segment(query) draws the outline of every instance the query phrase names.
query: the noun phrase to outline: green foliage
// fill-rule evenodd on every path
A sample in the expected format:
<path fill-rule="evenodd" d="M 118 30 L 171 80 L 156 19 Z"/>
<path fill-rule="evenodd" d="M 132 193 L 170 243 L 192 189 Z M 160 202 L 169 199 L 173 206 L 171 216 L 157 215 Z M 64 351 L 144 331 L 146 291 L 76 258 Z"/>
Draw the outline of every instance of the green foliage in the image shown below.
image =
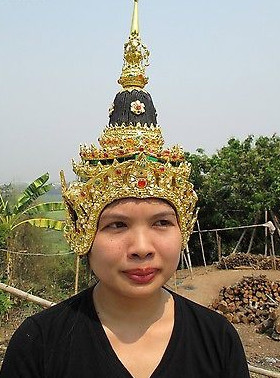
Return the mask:
<path fill-rule="evenodd" d="M 200 189 L 203 187 L 205 175 L 209 171 L 210 167 L 210 163 L 211 159 L 206 155 L 203 149 L 197 149 L 195 154 L 190 154 L 189 152 L 185 152 L 185 157 L 188 162 L 191 163 L 191 171 L 190 180 L 193 184 L 197 192 L 199 193 Z"/>
<path fill-rule="evenodd" d="M 259 137 L 255 142 L 253 136 L 249 136 L 242 142 L 235 138 L 231 138 L 226 146 L 213 155 L 210 161 L 210 168 L 206 175 L 201 192 L 205 205 L 212 215 L 212 227 L 229 227 L 244 224 L 252 224 L 255 220 L 257 215 L 267 209 L 279 210 L 280 199 L 280 166 L 279 162 L 280 150 L 280 138 L 274 135 L 271 138 L 267 137 Z"/>
<path fill-rule="evenodd" d="M 253 224 L 258 221 L 263 220 L 263 214 L 266 209 L 279 216 L 280 202 L 280 136 L 274 135 L 270 137 L 264 136 L 257 138 L 249 135 L 243 142 L 232 137 L 227 144 L 209 158 L 201 149 L 195 154 L 186 153 L 187 160 L 192 163 L 192 171 L 190 179 L 193 183 L 198 196 L 199 218 L 201 229 L 208 229 L 230 227 Z M 240 235 L 231 231 L 227 234 L 223 233 L 223 249 L 232 250 Z M 208 235 L 203 236 L 206 250 L 213 250 L 216 245 L 215 235 Z M 199 246 L 198 241 L 192 241 L 192 248 L 198 250 Z"/>
<path fill-rule="evenodd" d="M 27 219 L 17 224 L 17 226 L 18 226 L 24 223 L 28 223 L 33 226 L 35 226 L 41 228 L 49 228 L 54 230 L 61 231 L 62 230 L 64 226 L 64 222 L 59 220 L 44 218 L 35 218 L 31 219 Z"/>
<path fill-rule="evenodd" d="M 46 203 L 41 203 L 34 206 L 30 207 L 26 210 L 23 213 L 27 215 L 34 215 L 40 213 L 44 213 L 48 212 L 59 211 L 64 210 L 64 206 L 62 202 L 48 202 Z"/>
<path fill-rule="evenodd" d="M 43 287 L 48 284 L 50 288 L 56 263 L 53 258 L 53 266 L 50 270 L 45 269 L 45 258 L 38 259 L 38 256 L 28 256 L 24 253 L 39 254 L 44 254 L 44 247 L 42 235 L 38 228 L 45 228 L 62 231 L 64 225 L 64 221 L 60 219 L 51 217 L 53 212 L 59 212 L 63 219 L 64 206 L 62 202 L 52 202 L 36 203 L 37 199 L 41 196 L 50 191 L 52 185 L 48 184 L 49 175 L 46 173 L 38 178 L 25 188 L 20 195 L 16 195 L 11 185 L 0 187 L 0 247 L 12 251 L 19 251 L 15 253 L 10 253 L 9 258 L 6 253 L 1 252 L 0 259 L 0 266 L 2 274 L 2 279 L 8 279 L 9 283 L 28 291 L 32 286 L 32 282 Z M 7 267 L 10 268 L 8 273 Z M 29 227 L 31 225 L 36 227 Z M 43 276 L 48 278 L 42 278 Z"/>
<path fill-rule="evenodd" d="M 4 192 L 2 189 L 0 195 L 0 225 L 7 231 L 1 232 L 2 238 L 9 235 L 15 229 L 25 223 L 28 223 L 34 226 L 42 228 L 52 228 L 56 230 L 62 230 L 64 226 L 63 221 L 39 217 L 34 218 L 33 216 L 39 213 L 56 211 L 60 211 L 64 209 L 64 206 L 62 202 L 52 202 L 37 204 L 33 204 L 38 198 L 48 192 L 52 188 L 52 184 L 47 184 L 50 175 L 46 173 L 35 180 L 16 198 L 15 203 L 9 200 L 9 192 L 6 187 Z"/>
<path fill-rule="evenodd" d="M 68 297 L 74 293 L 75 269 L 75 258 L 74 254 L 68 254 L 69 248 L 64 238 L 62 233 L 51 230 L 46 230 L 34 227 L 30 227 L 27 223 L 16 229 L 15 237 L 12 241 L 11 249 L 19 252 L 11 255 L 13 262 L 12 285 L 24 291 L 27 291 L 46 299 L 57 302 Z M 16 302 L 16 306 L 21 305 L 22 302 Z"/>
<path fill-rule="evenodd" d="M 18 196 L 17 202 L 14 208 L 14 213 L 20 213 L 27 209 L 38 197 L 44 194 L 50 190 L 51 190 L 52 186 L 51 184 L 46 184 L 49 178 L 49 174 L 45 172 L 45 174 L 41 176 L 31 183 L 22 193 L 19 197 Z"/>
<path fill-rule="evenodd" d="M 12 306 L 12 302 L 8 294 L 6 294 L 2 291 L 0 291 L 0 317 L 1 317 L 7 313 L 9 313 L 8 312 Z"/>
<path fill-rule="evenodd" d="M 9 229 L 7 225 L 5 224 L 1 224 L 0 222 L 0 248 L 6 248 L 7 244 L 7 241 L 9 233 Z"/>

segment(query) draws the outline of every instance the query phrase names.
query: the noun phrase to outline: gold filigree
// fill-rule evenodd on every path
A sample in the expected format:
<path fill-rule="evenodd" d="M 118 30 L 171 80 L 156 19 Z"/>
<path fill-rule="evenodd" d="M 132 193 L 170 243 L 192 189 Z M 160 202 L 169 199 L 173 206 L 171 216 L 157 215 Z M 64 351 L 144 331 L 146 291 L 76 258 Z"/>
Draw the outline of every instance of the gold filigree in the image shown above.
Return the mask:
<path fill-rule="evenodd" d="M 169 162 L 163 163 L 151 160 L 148 156 L 141 152 L 135 159 L 122 162 L 121 163 L 116 160 L 110 165 L 103 165 L 99 162 L 96 166 L 92 166 L 87 163 L 79 166 L 79 174 L 90 178 L 85 182 L 80 181 L 72 183 L 69 188 L 62 184 L 63 197 L 67 207 L 67 215 L 65 233 L 66 238 L 75 252 L 80 255 L 86 254 L 89 250 L 95 236 L 99 216 L 106 205 L 117 199 L 132 197 L 139 198 L 148 198 L 152 197 L 164 199 L 171 203 L 176 209 L 182 234 L 182 248 L 184 248 L 188 240 L 192 230 L 195 219 L 194 209 L 197 198 L 192 185 L 188 180 L 190 172 L 190 164 L 186 162 L 182 162 L 176 167 Z M 61 182 L 65 182 L 64 175 Z M 80 172 L 83 168 L 84 172 Z"/>
<path fill-rule="evenodd" d="M 102 148 L 98 148 L 93 144 L 89 146 L 85 145 L 80 145 L 80 156 L 82 160 L 81 164 L 74 167 L 75 172 L 78 176 L 83 170 L 83 164 L 87 162 L 94 165 L 97 161 L 112 160 L 116 158 L 124 158 L 131 157 L 142 152 L 159 160 L 165 162 L 165 161 L 176 162 L 184 161 L 184 152 L 182 147 L 177 145 L 171 148 L 163 149 L 164 141 L 160 126 L 156 125 L 147 126 L 146 124 L 142 125 L 138 122 L 135 126 L 131 125 L 127 126 L 124 124 L 120 126 L 107 126 L 99 139 L 99 143 Z"/>
<path fill-rule="evenodd" d="M 149 57 L 150 53 L 146 46 L 142 42 L 139 34 L 138 17 L 138 1 L 136 0 L 134 2 L 134 11 L 133 13 L 131 30 L 128 42 L 124 43 L 124 60 L 121 77 L 117 82 L 125 88 L 132 87 L 143 88 L 148 83 L 148 79 L 145 75 L 145 69 L 149 64 Z"/>

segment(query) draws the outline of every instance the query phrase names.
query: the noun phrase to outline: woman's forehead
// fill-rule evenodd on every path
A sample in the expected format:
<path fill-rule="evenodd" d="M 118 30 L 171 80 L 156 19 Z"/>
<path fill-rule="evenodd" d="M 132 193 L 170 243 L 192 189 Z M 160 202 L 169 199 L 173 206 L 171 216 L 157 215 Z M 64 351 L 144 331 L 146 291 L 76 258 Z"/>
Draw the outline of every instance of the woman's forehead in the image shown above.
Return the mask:
<path fill-rule="evenodd" d="M 128 197 L 130 198 L 125 198 L 116 200 L 109 204 L 105 207 L 100 215 L 101 216 L 104 212 L 108 212 L 114 209 L 123 209 L 127 208 L 127 205 L 138 205 L 140 204 L 151 205 L 152 209 L 158 206 L 168 208 L 171 210 L 173 210 L 176 215 L 176 212 L 174 208 L 170 203 L 163 199 L 157 198 L 147 198 L 143 199 Z"/>

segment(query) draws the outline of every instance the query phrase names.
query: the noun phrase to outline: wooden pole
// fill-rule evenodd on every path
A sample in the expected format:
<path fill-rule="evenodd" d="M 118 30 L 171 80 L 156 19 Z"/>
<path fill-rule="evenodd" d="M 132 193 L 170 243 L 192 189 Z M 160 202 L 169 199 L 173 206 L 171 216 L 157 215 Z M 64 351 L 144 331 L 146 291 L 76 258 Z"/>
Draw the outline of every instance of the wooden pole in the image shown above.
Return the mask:
<path fill-rule="evenodd" d="M 201 247 L 202 256 L 203 258 L 203 262 L 206 269 L 207 264 L 206 266 L 206 263 L 204 249 L 203 243 L 202 240 L 200 225 L 198 219 L 197 220 L 197 225 L 199 236 L 200 243 Z"/>
<path fill-rule="evenodd" d="M 239 247 L 239 246 L 241 243 L 245 235 L 246 231 L 246 228 L 242 233 L 232 253 L 236 253 L 236 252 Z"/>
<path fill-rule="evenodd" d="M 272 262 L 273 268 L 274 270 L 278 269 L 276 267 L 276 259 L 275 252 L 274 243 L 273 232 L 270 232 L 271 244 L 271 252 Z"/>
<path fill-rule="evenodd" d="M 218 254 L 218 260 L 220 263 L 222 256 L 221 240 L 221 237 L 216 230 L 215 234 L 216 233 L 217 246 Z"/>
<path fill-rule="evenodd" d="M 253 365 L 248 364 L 249 371 L 255 373 L 269 377 L 280 378 L 280 373 L 273 371 L 271 371 L 264 369 L 252 366 Z"/>
<path fill-rule="evenodd" d="M 1 289 L 11 294 L 21 298 L 32 302 L 42 306 L 43 307 L 47 308 L 52 306 L 56 304 L 55 303 L 41 298 L 33 295 L 31 294 L 15 288 L 13 287 L 0 282 L 0 289 Z"/>
<path fill-rule="evenodd" d="M 271 209 L 270 212 L 275 228 L 276 227 L 279 238 L 280 236 L 280 223 L 277 217 L 273 211 Z"/>
<path fill-rule="evenodd" d="M 256 227 L 255 227 L 252 232 L 251 239 L 250 237 L 250 242 L 248 247 L 247 254 L 249 254 L 252 248 L 253 242 L 255 235 L 256 231 Z M 258 215 L 255 219 L 255 222 L 254 223 L 256 224 L 258 219 Z"/>
<path fill-rule="evenodd" d="M 180 256 L 180 269 L 183 270 L 185 265 L 184 264 L 184 250 L 182 250 Z M 188 266 L 187 267 L 188 269 Z"/>
<path fill-rule="evenodd" d="M 191 270 L 191 267 L 190 267 L 187 259 L 184 253 L 183 255 L 183 259 L 185 264 L 187 268 L 187 269 Z"/>
<path fill-rule="evenodd" d="M 11 254 L 9 250 L 7 250 L 6 257 L 7 263 L 6 268 L 7 276 L 7 280 L 8 284 L 10 284 L 12 279 L 12 258 Z"/>
<path fill-rule="evenodd" d="M 185 253 L 185 249 L 181 251 L 180 258 L 181 262 L 180 263 L 181 266 L 180 267 L 181 270 L 185 269 L 186 266 L 186 269 L 189 269 L 189 265 L 186 259 Z"/>
<path fill-rule="evenodd" d="M 190 255 L 190 253 L 189 248 L 187 243 L 186 248 L 187 259 L 191 275 L 191 279 L 193 279 L 193 272 L 191 260 Z M 186 258 L 185 254 L 184 257 Z"/>
<path fill-rule="evenodd" d="M 80 258 L 78 254 L 76 257 L 76 265 L 75 280 L 75 289 L 74 293 L 76 294 L 78 293 L 79 279 L 79 272 Z"/>
<path fill-rule="evenodd" d="M 268 232 L 267 227 L 265 227 L 265 243 L 264 256 L 267 257 L 268 243 L 267 244 Z M 265 213 L 265 223 L 269 222 L 268 221 L 268 213 L 266 208 Z"/>
<path fill-rule="evenodd" d="M 7 240 L 7 251 L 6 256 L 7 262 L 6 269 L 7 279 L 7 283 L 9 286 L 12 282 L 13 268 L 13 264 L 12 249 L 11 236 L 9 236 Z"/>

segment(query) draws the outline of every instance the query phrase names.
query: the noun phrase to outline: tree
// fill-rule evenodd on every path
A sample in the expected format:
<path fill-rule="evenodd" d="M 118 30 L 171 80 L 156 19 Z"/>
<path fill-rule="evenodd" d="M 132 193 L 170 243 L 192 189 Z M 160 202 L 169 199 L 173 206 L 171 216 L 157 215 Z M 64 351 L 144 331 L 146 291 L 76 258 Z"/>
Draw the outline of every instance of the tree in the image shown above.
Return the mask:
<path fill-rule="evenodd" d="M 211 167 L 207 173 L 203 183 L 202 194 L 205 205 L 211 212 L 212 223 L 211 227 L 227 227 L 248 224 L 252 224 L 266 208 L 278 214 L 280 202 L 280 166 L 279 162 L 280 150 L 280 138 L 274 134 L 271 138 L 262 136 L 255 140 L 253 136 L 248 136 L 242 143 L 239 139 L 231 138 L 228 142 L 228 144 L 212 156 L 210 163 Z"/>
<path fill-rule="evenodd" d="M 263 216 L 265 209 L 269 210 L 275 222 L 279 221 L 280 203 L 280 166 L 279 162 L 280 150 L 280 136 L 274 135 L 270 137 L 263 136 L 256 138 L 249 136 L 243 141 L 231 137 L 227 144 L 210 157 L 206 156 L 203 150 L 197 150 L 196 154 L 186 154 L 186 158 L 192 163 L 192 172 L 191 179 L 198 195 L 199 217 L 200 224 L 202 229 L 208 229 L 248 225 L 264 221 Z M 223 247 L 236 243 L 236 237 L 239 233 L 231 233 L 223 234 Z M 215 234 L 203 237 L 209 251 L 213 251 L 216 244 Z M 192 237 L 193 248 L 197 250 L 197 239 L 196 246 Z"/>

